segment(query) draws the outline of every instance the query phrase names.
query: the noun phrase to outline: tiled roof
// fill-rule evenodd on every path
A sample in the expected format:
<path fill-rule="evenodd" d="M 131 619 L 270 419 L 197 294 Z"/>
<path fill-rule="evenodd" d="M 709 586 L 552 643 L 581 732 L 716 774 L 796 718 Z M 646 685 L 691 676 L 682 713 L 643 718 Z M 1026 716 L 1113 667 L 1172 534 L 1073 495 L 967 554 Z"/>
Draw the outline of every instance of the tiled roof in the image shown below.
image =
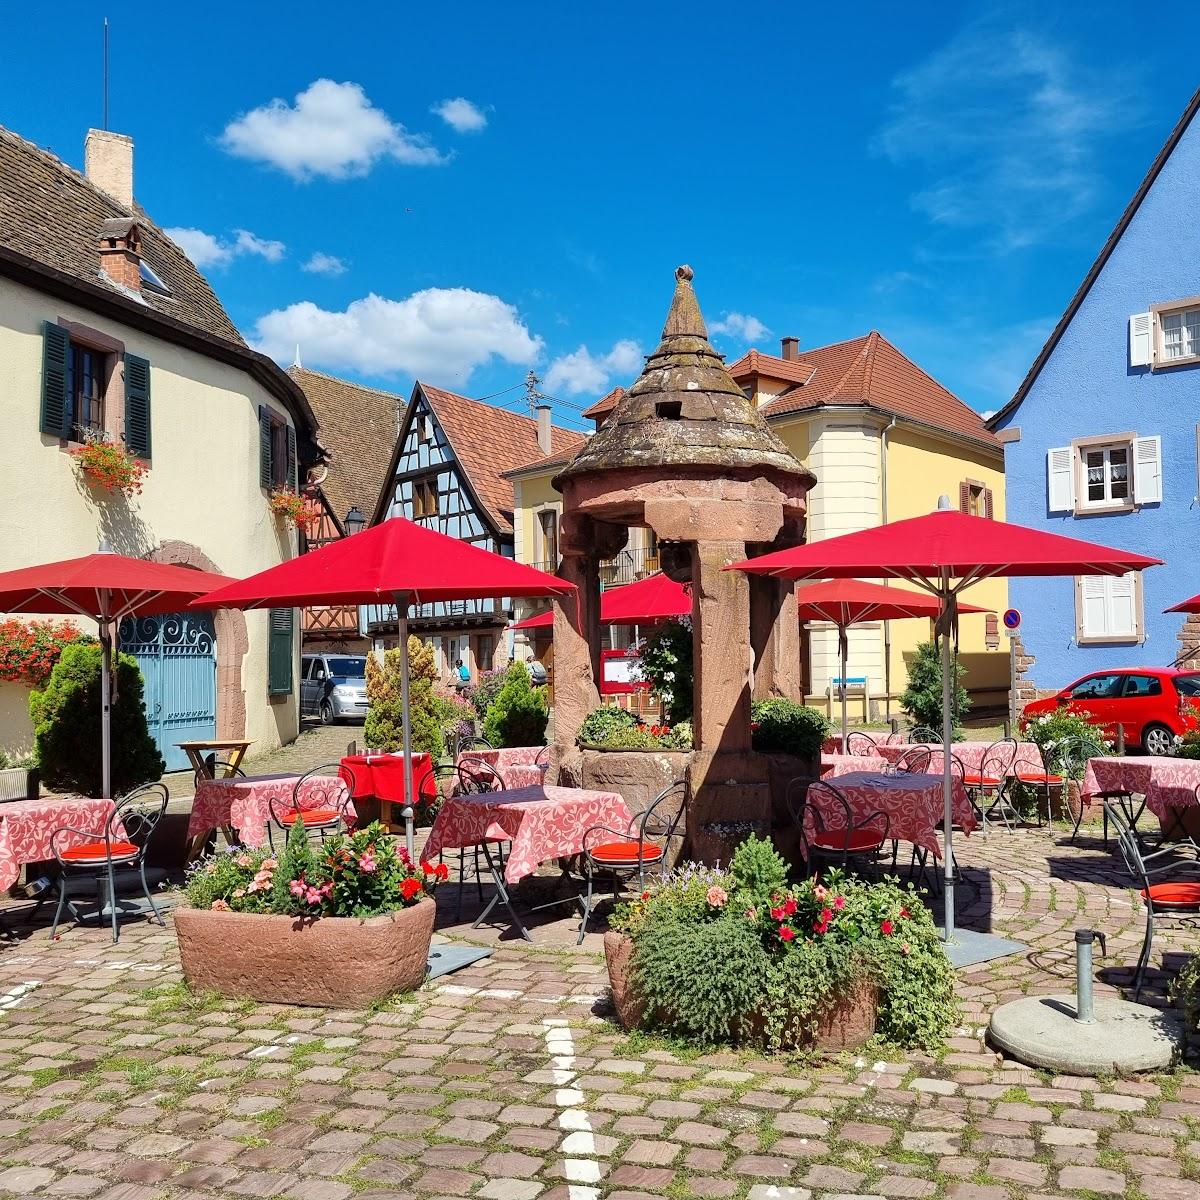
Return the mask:
<path fill-rule="evenodd" d="M 996 448 L 1000 443 L 986 427 L 982 416 L 931 377 L 880 334 L 874 331 L 867 335 L 834 345 L 802 351 L 802 362 L 812 370 L 810 381 L 785 391 L 763 406 L 761 411 L 769 420 L 827 405 L 860 405 L 901 417 Z M 784 359 L 758 354 L 759 372 L 777 379 L 779 367 L 795 365 Z M 751 373 L 747 368 L 732 372 L 739 381 Z"/>
<path fill-rule="evenodd" d="M 135 217 L 142 235 L 142 256 L 171 292 L 168 296 L 143 287 L 142 299 L 147 307 L 206 334 L 244 346 L 244 342 L 209 285 L 189 259 L 141 209 L 127 210 L 63 161 L 0 126 L 0 246 L 94 286 L 108 284 L 99 267 L 99 235 L 103 222 L 116 218 Z"/>
<path fill-rule="evenodd" d="M 518 467 L 531 465 L 539 456 L 536 422 L 533 418 L 509 411 L 422 383 L 418 383 L 479 500 L 501 532 L 511 532 L 514 503 L 513 486 L 503 474 Z M 583 435 L 558 427 L 552 427 L 551 456 L 570 456 L 584 443 Z"/>
<path fill-rule="evenodd" d="M 305 393 L 319 423 L 322 443 L 330 453 L 329 472 L 321 488 L 340 521 L 354 505 L 367 517 L 374 511 L 386 476 L 393 447 L 397 438 L 400 414 L 406 403 L 403 397 L 293 365 L 287 372 Z"/>
<path fill-rule="evenodd" d="M 816 368 L 808 359 L 792 360 L 760 353 L 755 349 L 751 349 L 727 368 L 730 374 L 735 379 L 751 374 L 759 374 L 770 378 L 802 384 L 806 384 L 812 377 Z"/>
<path fill-rule="evenodd" d="M 582 416 L 591 419 L 603 416 L 610 412 L 625 393 L 625 389 L 619 386 L 614 388 L 605 396 L 583 411 Z"/>

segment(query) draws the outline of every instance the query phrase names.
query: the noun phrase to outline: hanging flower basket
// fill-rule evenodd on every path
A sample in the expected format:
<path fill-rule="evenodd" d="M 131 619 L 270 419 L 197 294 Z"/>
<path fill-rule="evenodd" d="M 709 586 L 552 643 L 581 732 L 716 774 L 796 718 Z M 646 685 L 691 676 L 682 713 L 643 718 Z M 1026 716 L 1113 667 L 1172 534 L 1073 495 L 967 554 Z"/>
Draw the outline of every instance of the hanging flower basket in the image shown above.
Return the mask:
<path fill-rule="evenodd" d="M 113 493 L 118 492 L 128 497 L 140 494 L 146 470 L 146 466 L 124 446 L 108 440 L 105 434 L 89 434 L 82 445 L 70 451 L 79 471 L 91 484 Z"/>
<path fill-rule="evenodd" d="M 271 511 L 274 515 L 299 529 L 308 530 L 317 524 L 321 518 L 321 507 L 314 501 L 287 487 L 277 487 L 270 492 L 268 503 Z"/>

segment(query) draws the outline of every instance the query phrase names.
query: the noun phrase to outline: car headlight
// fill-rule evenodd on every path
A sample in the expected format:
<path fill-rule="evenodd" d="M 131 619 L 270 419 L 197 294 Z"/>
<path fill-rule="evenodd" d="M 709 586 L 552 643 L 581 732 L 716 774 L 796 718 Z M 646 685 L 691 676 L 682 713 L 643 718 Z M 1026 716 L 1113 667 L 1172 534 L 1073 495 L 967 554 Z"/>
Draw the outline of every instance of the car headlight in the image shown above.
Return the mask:
<path fill-rule="evenodd" d="M 333 693 L 340 698 L 345 699 L 353 699 L 356 693 L 356 689 L 350 686 L 344 685 L 336 685 L 333 689 Z"/>

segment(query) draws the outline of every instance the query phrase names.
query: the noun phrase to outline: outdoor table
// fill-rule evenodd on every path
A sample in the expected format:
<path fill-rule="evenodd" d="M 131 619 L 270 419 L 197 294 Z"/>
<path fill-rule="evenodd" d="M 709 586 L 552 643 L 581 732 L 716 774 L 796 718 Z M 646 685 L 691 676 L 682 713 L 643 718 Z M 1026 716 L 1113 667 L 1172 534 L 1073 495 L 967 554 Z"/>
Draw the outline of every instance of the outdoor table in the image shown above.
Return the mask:
<path fill-rule="evenodd" d="M 356 755 L 347 755 L 340 760 L 342 766 L 348 768 L 354 782 L 352 797 L 356 799 L 373 797 L 380 803 L 380 821 L 390 832 L 393 827 L 392 804 L 403 806 L 405 801 L 404 784 L 404 753 L 367 753 Z M 422 787 L 433 774 L 432 758 L 428 753 L 418 752 L 412 755 L 413 803 L 415 807 L 422 792 Z"/>
<path fill-rule="evenodd" d="M 892 767 L 888 760 L 880 756 L 870 756 L 850 755 L 837 752 L 822 752 L 820 774 L 822 779 L 836 778 L 854 772 L 870 772 L 885 773 Z"/>
<path fill-rule="evenodd" d="M 861 771 L 840 775 L 832 783 L 845 798 L 850 808 L 852 824 L 857 824 L 874 812 L 885 812 L 888 818 L 888 840 L 909 842 L 940 857 L 942 852 L 938 832 L 944 820 L 943 777 L 937 774 L 887 774 L 868 771 Z M 952 811 L 954 822 L 968 834 L 976 828 L 977 820 L 961 781 L 953 780 Z M 827 828 L 840 828 L 845 817 L 839 807 L 831 806 L 828 810 L 822 809 L 821 816 Z"/>
<path fill-rule="evenodd" d="M 875 731 L 869 730 L 857 731 L 852 729 L 849 733 L 861 732 L 871 739 L 877 746 L 890 745 L 901 747 L 908 747 L 907 734 L 880 730 Z M 840 735 L 832 735 L 825 738 L 822 743 L 822 753 L 842 753 L 842 739 Z"/>
<path fill-rule="evenodd" d="M 618 830 L 628 829 L 633 817 L 622 797 L 614 792 L 537 785 L 524 788 L 450 797 L 442 805 L 425 844 L 424 857 L 430 860 L 444 850 L 482 846 L 497 892 L 474 924 L 480 926 L 497 902 L 503 902 L 524 940 L 533 940 L 512 905 L 506 886 L 532 874 L 542 862 L 581 854 L 585 834 L 593 827 L 603 826 Z M 501 870 L 489 847 L 489 842 L 510 841 L 511 847 Z"/>
<path fill-rule="evenodd" d="M 962 763 L 966 774 L 980 774 L 984 755 L 996 742 L 974 741 L 963 741 L 952 744 L 952 755 Z M 907 750 L 917 747 L 929 749 L 931 753 L 930 772 L 937 774 L 941 773 L 943 746 L 941 742 L 932 742 L 907 745 L 880 745 L 877 749 L 878 756 L 895 764 Z M 1044 770 L 1042 757 L 1036 744 L 1031 742 L 1018 742 L 1014 769 L 1018 772 L 1040 773 Z M 1006 753 L 1007 749 L 1001 748 L 996 754 Z"/>
<path fill-rule="evenodd" d="M 198 778 L 204 779 L 213 777 L 205 756 L 212 753 L 228 752 L 227 767 L 224 778 L 232 776 L 240 765 L 249 747 L 253 743 L 253 739 L 215 739 L 209 740 L 179 742 L 177 746 L 185 752 Z"/>
<path fill-rule="evenodd" d="M 18 881 L 23 864 L 51 861 L 55 857 L 50 844 L 52 835 L 60 829 L 72 828 L 103 835 L 106 823 L 115 806 L 111 799 L 55 796 L 33 800 L 18 800 L 0 805 L 0 890 L 6 890 Z M 90 839 L 66 833 L 59 841 L 60 849 L 88 844 Z M 124 836 L 124 831 L 114 828 L 114 836 Z"/>
<path fill-rule="evenodd" d="M 272 800 L 278 805 L 290 806 L 294 789 L 301 776 L 294 774 L 275 774 L 255 777 L 238 777 L 219 780 L 203 779 L 196 787 L 188 829 L 193 848 L 204 841 L 213 829 L 236 830 L 239 843 L 258 848 L 267 842 Z M 314 777 L 314 787 L 309 795 L 300 794 L 299 801 L 301 809 L 324 807 L 328 802 L 326 777 Z M 356 814 L 351 798 L 346 816 L 351 824 Z"/>
<path fill-rule="evenodd" d="M 459 762 L 464 758 L 472 758 L 486 762 L 494 769 L 508 791 L 542 784 L 549 764 L 536 761 L 548 753 L 546 747 L 537 747 L 514 747 L 463 751 L 459 756 Z"/>
<path fill-rule="evenodd" d="M 1125 792 L 1144 797 L 1145 804 L 1160 821 L 1166 838 L 1181 824 L 1182 812 L 1198 804 L 1196 789 L 1200 784 L 1200 761 L 1160 756 L 1126 756 L 1122 757 L 1096 757 L 1088 761 L 1080 790 L 1082 802 L 1089 803 L 1098 793 Z"/>

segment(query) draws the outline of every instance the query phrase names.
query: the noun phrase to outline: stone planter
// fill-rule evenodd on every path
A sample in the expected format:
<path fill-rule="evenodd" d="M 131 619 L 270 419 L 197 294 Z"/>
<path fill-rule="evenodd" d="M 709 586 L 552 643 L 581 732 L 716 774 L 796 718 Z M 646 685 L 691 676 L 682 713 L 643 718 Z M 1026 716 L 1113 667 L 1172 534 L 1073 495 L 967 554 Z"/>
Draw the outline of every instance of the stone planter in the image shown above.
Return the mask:
<path fill-rule="evenodd" d="M 0 802 L 27 799 L 37 799 L 40 791 L 40 770 L 35 767 L 15 767 L 0 770 Z"/>
<path fill-rule="evenodd" d="M 589 790 L 610 791 L 621 795 L 632 813 L 644 812 L 659 794 L 676 782 L 686 778 L 691 752 L 655 749 L 626 751 L 585 749 L 581 751 L 581 768 L 578 783 L 571 779 L 567 786 L 581 786 Z M 682 850 L 682 841 L 673 839 L 671 849 L 673 855 L 678 856 Z M 561 774 L 558 782 L 563 783 L 565 778 Z"/>
<path fill-rule="evenodd" d="M 856 1048 L 864 1044 L 874 1035 L 878 1008 L 878 988 L 872 980 L 864 978 L 857 981 L 825 1006 L 815 1026 L 785 1039 L 783 1048 L 837 1052 Z M 609 930 L 604 937 L 604 947 L 614 1008 L 619 1022 L 627 1031 L 641 1026 L 646 1008 L 631 985 L 629 974 L 634 942 L 625 934 Z M 742 1040 L 745 1044 L 761 1044 L 765 1039 L 765 1022 L 760 1018 L 752 1018 Z"/>
<path fill-rule="evenodd" d="M 348 1009 L 364 1009 L 396 992 L 411 991 L 423 983 L 436 912 L 433 900 L 424 900 L 409 908 L 367 919 L 327 917 L 311 920 L 295 917 L 180 908 L 173 912 L 184 977 L 197 991 L 214 991 L 226 997 L 264 1002 Z"/>
<path fill-rule="evenodd" d="M 787 796 L 789 786 L 793 780 L 799 778 L 814 781 L 820 778 L 820 757 L 808 758 L 790 754 L 776 753 L 762 753 L 761 758 L 767 763 L 771 808 L 772 838 L 778 851 L 789 863 L 798 864 L 802 860 L 799 835 L 788 809 Z"/>

